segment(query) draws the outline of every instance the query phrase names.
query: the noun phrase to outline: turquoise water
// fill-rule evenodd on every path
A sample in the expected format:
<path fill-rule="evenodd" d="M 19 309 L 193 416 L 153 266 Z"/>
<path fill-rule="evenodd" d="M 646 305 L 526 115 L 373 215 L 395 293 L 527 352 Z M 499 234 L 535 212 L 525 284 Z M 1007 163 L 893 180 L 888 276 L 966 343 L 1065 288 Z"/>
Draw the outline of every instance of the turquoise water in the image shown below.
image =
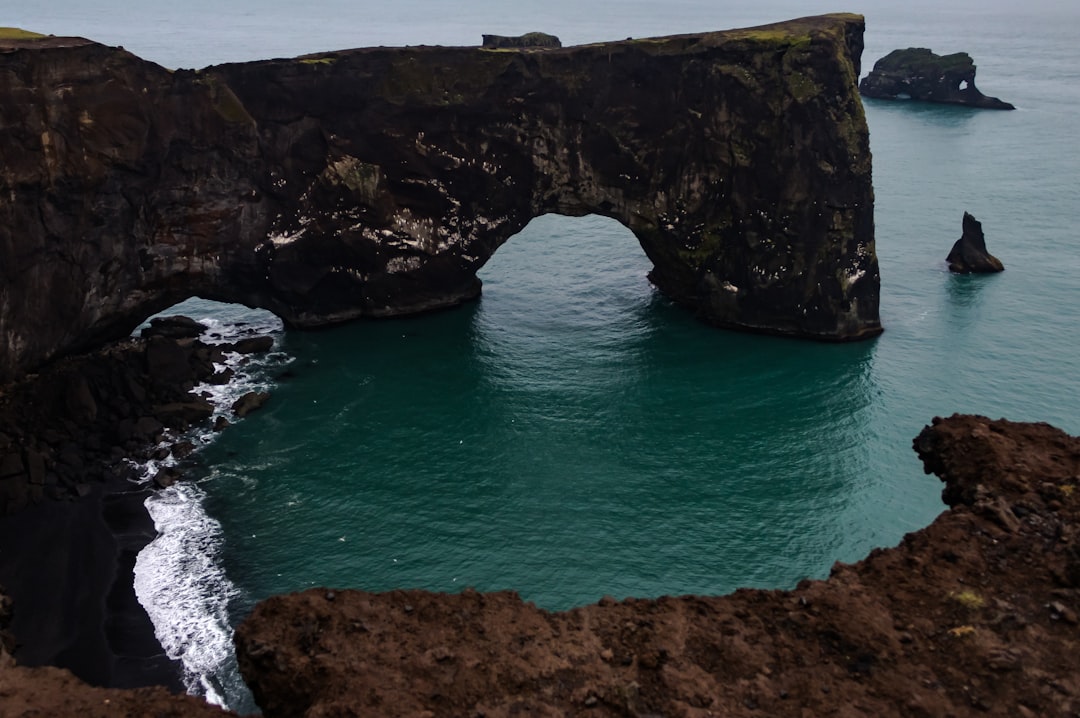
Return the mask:
<path fill-rule="evenodd" d="M 739 586 L 788 587 L 803 577 L 823 577 L 834 561 L 853 561 L 929 523 L 942 510 L 937 479 L 924 475 L 909 443 L 933 415 L 968 412 L 1053 423 L 1080 433 L 1080 310 L 1077 182 L 1080 164 L 1080 46 L 1074 40 L 1080 10 L 1035 2 L 1016 10 L 979 4 L 905 4 L 902 10 L 857 1 L 846 8 L 868 15 L 864 73 L 890 49 L 915 45 L 975 56 L 979 88 L 1019 106 L 1015 113 L 867 101 L 874 165 L 878 254 L 881 263 L 883 336 L 867 344 L 825 345 L 723 332 L 698 324 L 655 292 L 644 278 L 650 266 L 630 232 L 603 218 L 538 217 L 483 269 L 484 297 L 462 309 L 413 319 L 354 324 L 323 331 L 278 333 L 279 348 L 292 358 L 264 410 L 237 424 L 201 450 L 200 483 L 184 504 L 220 523 L 221 540 L 198 545 L 224 573 L 174 579 L 207 596 L 225 597 L 234 622 L 266 595 L 318 585 L 442 590 L 510 588 L 552 610 L 614 596 L 728 592 Z M 122 16 L 108 5 L 59 0 L 48 8 L 23 8 L 2 23 L 81 34 L 120 44 L 173 67 L 368 44 L 477 43 L 480 33 L 543 29 L 575 42 L 747 25 L 835 9 L 818 3 L 765 2 L 737 10 L 711 2 L 492 3 L 317 3 L 300 14 L 292 3 L 166 6 L 154 3 Z M 1003 275 L 955 277 L 943 265 L 966 210 L 982 220 L 990 250 L 1007 265 Z M 226 660 L 216 669 L 226 703 L 247 706 Z M 199 619 L 196 613 L 174 615 L 160 630 L 180 635 Z M 164 531 L 181 531 L 185 518 L 176 514 Z"/>

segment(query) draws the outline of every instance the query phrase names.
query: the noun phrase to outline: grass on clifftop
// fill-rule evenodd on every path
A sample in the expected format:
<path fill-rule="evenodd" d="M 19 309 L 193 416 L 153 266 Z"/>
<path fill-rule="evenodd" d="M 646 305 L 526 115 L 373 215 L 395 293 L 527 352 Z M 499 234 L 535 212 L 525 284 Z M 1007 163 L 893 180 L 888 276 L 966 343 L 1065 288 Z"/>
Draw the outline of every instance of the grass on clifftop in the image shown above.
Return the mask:
<path fill-rule="evenodd" d="M 27 31 L 19 28 L 9 27 L 0 27 L 0 40 L 31 40 L 44 38 L 48 36 L 43 34 Z"/>

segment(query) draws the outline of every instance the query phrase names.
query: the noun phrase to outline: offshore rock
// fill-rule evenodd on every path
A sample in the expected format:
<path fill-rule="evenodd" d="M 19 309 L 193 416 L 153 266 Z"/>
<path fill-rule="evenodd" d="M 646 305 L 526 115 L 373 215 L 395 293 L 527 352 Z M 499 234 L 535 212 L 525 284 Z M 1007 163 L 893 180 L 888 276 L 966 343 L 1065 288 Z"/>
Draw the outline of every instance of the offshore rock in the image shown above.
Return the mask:
<path fill-rule="evenodd" d="M 962 237 L 955 242 L 947 258 L 950 271 L 957 273 L 986 273 L 1001 272 L 1004 268 L 1002 262 L 988 252 L 981 223 L 965 211 L 962 223 L 963 230 Z"/>
<path fill-rule="evenodd" d="M 867 127 L 856 85 L 865 23 L 860 15 L 829 15 L 756 28 L 555 49 L 375 48 L 172 72 L 124 51 L 77 38 L 0 39 L 0 382 L 56 357 L 126 335 L 146 317 L 192 295 L 270 309 L 292 327 L 310 327 L 361 317 L 393 316 L 456 305 L 479 295 L 478 269 L 532 218 L 547 213 L 605 215 L 629 227 L 655 266 L 649 277 L 660 290 L 713 325 L 826 340 L 858 339 L 879 334 L 879 275 L 874 243 L 871 165 Z"/>
<path fill-rule="evenodd" d="M 984 95 L 975 86 L 976 67 L 971 57 L 963 52 L 940 56 L 925 48 L 909 48 L 895 50 L 877 61 L 869 75 L 860 82 L 859 89 L 862 95 L 873 98 L 897 100 L 915 100 L 966 105 L 980 108 L 1013 110 L 1014 106 L 997 98 Z"/>
<path fill-rule="evenodd" d="M 524 48 L 529 47 L 552 48 L 559 48 L 563 45 L 557 36 L 539 32 L 531 32 L 524 35 L 511 37 L 487 34 L 482 35 L 482 47 L 491 49 L 504 48 Z"/>

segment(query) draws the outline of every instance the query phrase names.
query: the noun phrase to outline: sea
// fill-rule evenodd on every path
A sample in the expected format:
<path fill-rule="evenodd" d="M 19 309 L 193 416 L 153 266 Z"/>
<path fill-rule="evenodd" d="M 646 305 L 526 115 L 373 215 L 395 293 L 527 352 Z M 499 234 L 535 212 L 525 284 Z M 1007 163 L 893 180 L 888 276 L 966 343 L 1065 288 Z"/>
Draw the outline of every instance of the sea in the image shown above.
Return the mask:
<path fill-rule="evenodd" d="M 833 345 L 722 331 L 700 324 L 657 292 L 645 278 L 651 266 L 628 229 L 601 217 L 538 216 L 482 269 L 483 297 L 458 309 L 414 318 L 359 322 L 320 331 L 286 331 L 270 313 L 194 299 L 171 310 L 204 320 L 212 342 L 259 331 L 276 337 L 273 352 L 251 363 L 232 357 L 239 378 L 217 396 L 221 406 L 253 387 L 273 393 L 268 405 L 219 434 L 196 433 L 199 450 L 187 469 L 191 480 L 161 491 L 147 503 L 161 535 L 139 557 L 134 583 L 167 652 L 182 662 L 190 692 L 243 712 L 257 709 L 236 670 L 231 631 L 260 598 L 316 586 L 447 591 L 511 589 L 543 609 L 560 610 L 610 597 L 726 593 L 740 587 L 789 588 L 802 578 L 824 578 L 835 562 L 852 562 L 929 524 L 943 510 L 938 479 L 924 474 L 911 440 L 935 416 L 959 412 L 1051 423 L 1080 434 L 1080 53 L 1080 4 L 1062 1 L 840 2 L 681 0 L 401 0 L 391 3 L 366 0 L 141 0 L 0 0 L 0 25 L 90 37 L 175 69 L 364 46 L 476 45 L 482 33 L 550 32 L 569 44 L 750 26 L 823 12 L 851 11 L 867 16 L 863 75 L 889 50 L 914 46 L 973 55 L 981 91 L 1016 104 L 1013 113 L 904 102 L 865 101 L 873 159 L 883 335 L 873 341 Z M 1007 269 L 993 276 L 952 276 L 943 263 L 968 211 L 982 222 L 990 250 Z"/>

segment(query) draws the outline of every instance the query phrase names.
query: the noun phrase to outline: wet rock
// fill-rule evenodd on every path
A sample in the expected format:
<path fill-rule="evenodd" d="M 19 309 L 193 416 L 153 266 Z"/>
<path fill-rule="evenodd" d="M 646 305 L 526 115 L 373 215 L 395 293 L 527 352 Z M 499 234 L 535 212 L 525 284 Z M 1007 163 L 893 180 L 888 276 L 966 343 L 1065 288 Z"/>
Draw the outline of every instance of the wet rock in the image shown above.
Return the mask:
<path fill-rule="evenodd" d="M 159 470 L 153 477 L 153 483 L 160 488 L 166 488 L 175 484 L 178 480 L 182 478 L 182 472 L 174 467 L 166 467 Z"/>
<path fill-rule="evenodd" d="M 182 459 L 186 458 L 192 454 L 196 447 L 191 441 L 184 440 L 176 443 L 171 448 L 171 453 L 174 458 L 178 459 Z"/>
<path fill-rule="evenodd" d="M 209 418 L 213 415 L 214 407 L 211 403 L 201 397 L 192 396 L 189 400 L 154 406 L 155 415 L 167 426 L 175 428 L 186 428 L 191 425 L 196 424 Z"/>
<path fill-rule="evenodd" d="M 213 385 L 224 385 L 229 383 L 235 375 L 235 371 L 229 367 L 215 373 L 205 380 L 206 382 Z"/>
<path fill-rule="evenodd" d="M 148 340 L 146 351 L 147 372 L 152 380 L 159 383 L 178 386 L 182 386 L 191 383 L 195 377 L 189 362 L 191 354 L 190 347 L 184 346 L 177 340 L 156 336 Z"/>
<path fill-rule="evenodd" d="M 251 413 L 261 408 L 270 397 L 269 393 L 252 391 L 245 394 L 236 400 L 231 407 L 235 415 L 240 418 L 246 417 Z"/>
<path fill-rule="evenodd" d="M 150 320 L 150 326 L 142 330 L 141 335 L 145 338 L 154 336 L 175 339 L 200 337 L 206 330 L 207 326 L 191 318 L 181 315 L 163 317 L 156 317 Z"/>
<path fill-rule="evenodd" d="M 986 273 L 1001 272 L 1004 268 L 1000 260 L 990 254 L 987 249 L 981 223 L 965 211 L 962 223 L 963 230 L 962 237 L 956 241 L 947 258 L 950 271 L 957 273 Z"/>
<path fill-rule="evenodd" d="M 142 416 L 135 421 L 132 428 L 132 435 L 144 441 L 156 439 L 165 428 L 164 424 L 156 418 L 149 416 Z"/>
<path fill-rule="evenodd" d="M 79 424 L 90 424 L 96 419 L 98 411 L 97 403 L 87 383 L 85 376 L 81 375 L 74 375 L 69 382 L 65 397 L 65 401 L 68 415 L 72 417 Z"/>
<path fill-rule="evenodd" d="M 245 338 L 237 341 L 231 346 L 231 350 L 241 354 L 264 353 L 270 351 L 273 347 L 274 342 L 273 337 L 267 336 Z"/>
<path fill-rule="evenodd" d="M 8 451 L 10 452 L 0 457 L 0 479 L 16 477 L 24 475 L 25 471 L 20 451 Z"/>

